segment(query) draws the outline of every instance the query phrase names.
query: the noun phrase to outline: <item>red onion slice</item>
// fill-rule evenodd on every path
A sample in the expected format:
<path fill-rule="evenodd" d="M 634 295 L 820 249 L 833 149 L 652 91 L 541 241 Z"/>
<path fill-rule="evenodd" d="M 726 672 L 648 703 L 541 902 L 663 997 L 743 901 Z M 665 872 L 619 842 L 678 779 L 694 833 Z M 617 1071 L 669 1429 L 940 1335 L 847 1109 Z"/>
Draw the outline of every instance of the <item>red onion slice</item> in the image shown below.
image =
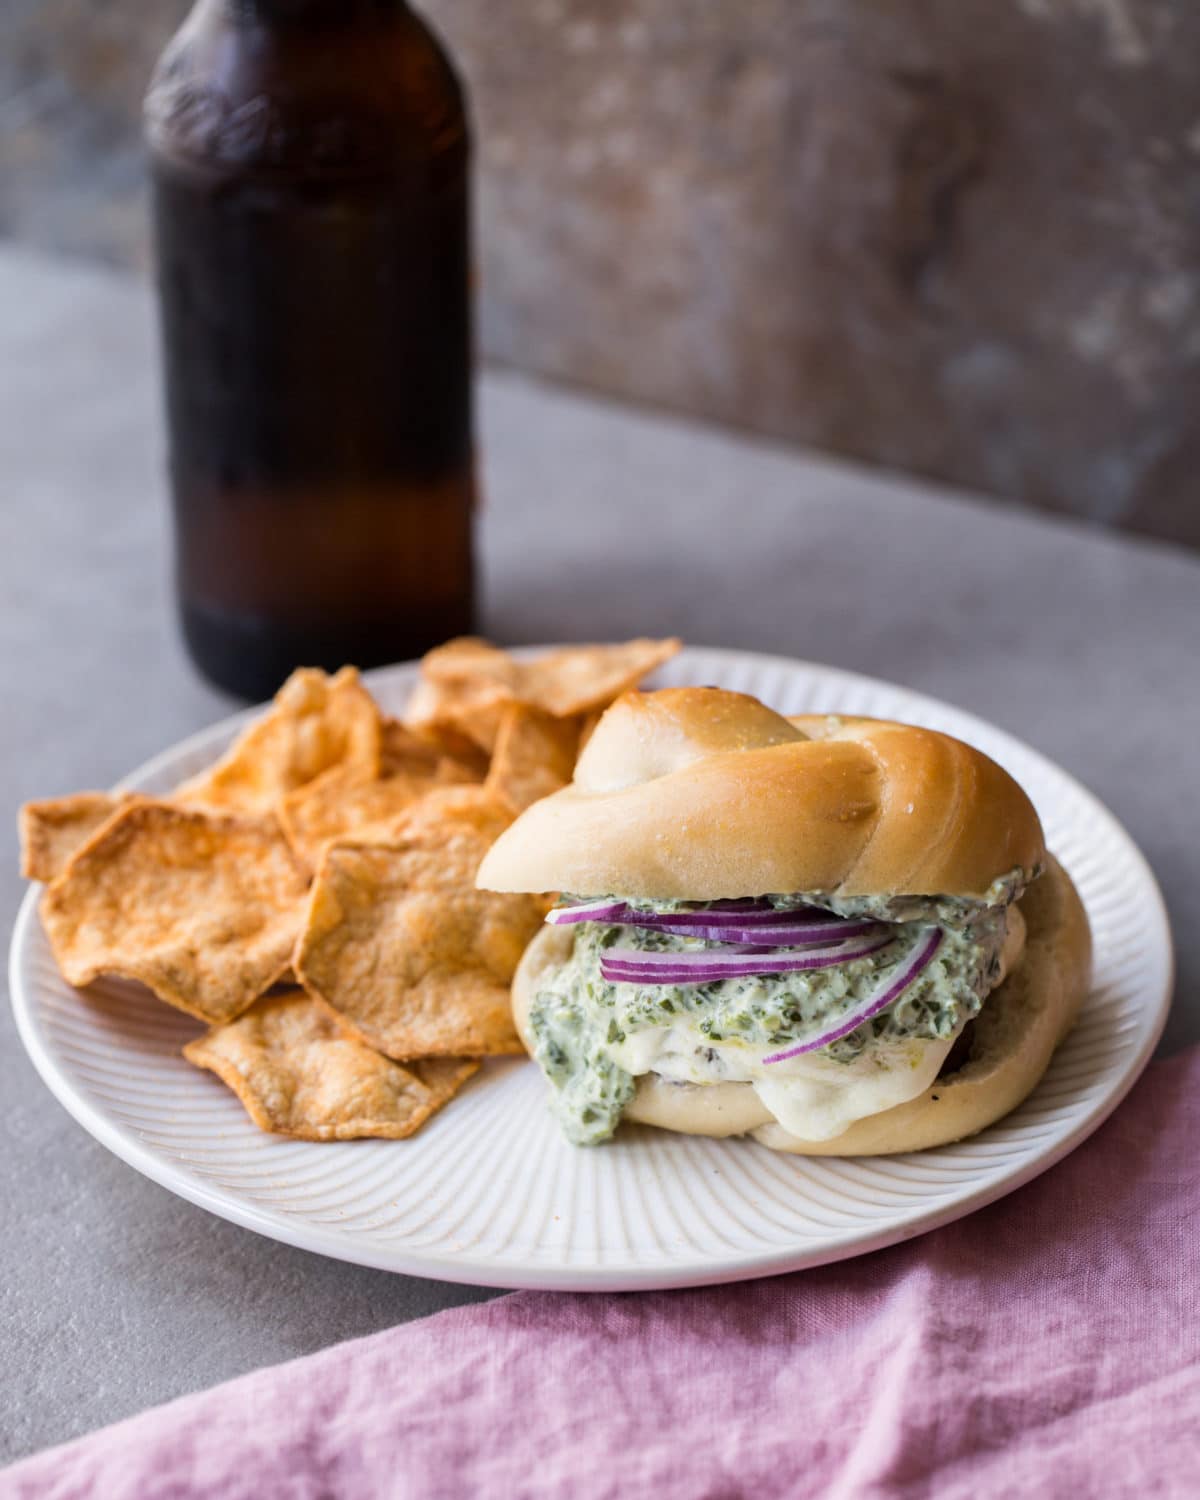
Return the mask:
<path fill-rule="evenodd" d="M 827 915 L 829 920 L 803 920 L 766 924 L 741 922 L 736 925 L 713 925 L 698 922 L 666 921 L 649 923 L 638 920 L 628 924 L 676 935 L 689 936 L 722 943 L 745 943 L 772 946 L 811 946 L 854 938 L 878 935 L 885 930 L 883 925 L 875 921 L 841 919 Z"/>
<path fill-rule="evenodd" d="M 705 949 L 686 952 L 650 952 L 633 949 L 611 949 L 601 957 L 601 976 L 609 982 L 700 984 L 731 978 L 819 969 L 849 962 L 876 952 L 892 941 L 890 934 L 873 941 L 845 942 L 820 948 L 759 950 L 755 952 Z"/>
<path fill-rule="evenodd" d="M 625 914 L 629 909 L 624 902 L 607 899 L 556 908 L 547 913 L 546 922 L 553 925 L 566 925 L 588 921 L 607 921 L 622 922 L 626 920 Z"/>
<path fill-rule="evenodd" d="M 920 975 L 936 954 L 944 938 L 943 929 L 935 928 L 919 941 L 895 973 L 887 977 L 873 995 L 845 1017 L 834 1029 L 806 1042 L 763 1058 L 764 1066 L 823 1048 L 849 1034 L 895 1001 Z"/>
<path fill-rule="evenodd" d="M 720 902 L 704 910 L 660 913 L 638 909 L 620 901 L 605 899 L 556 908 L 545 919 L 551 925 L 565 925 L 588 921 L 637 926 L 675 934 L 729 942 L 756 942 L 769 932 L 772 946 L 805 942 L 821 942 L 863 935 L 880 924 L 863 919 L 844 918 L 816 907 L 779 909 L 760 899 L 747 898 Z"/>

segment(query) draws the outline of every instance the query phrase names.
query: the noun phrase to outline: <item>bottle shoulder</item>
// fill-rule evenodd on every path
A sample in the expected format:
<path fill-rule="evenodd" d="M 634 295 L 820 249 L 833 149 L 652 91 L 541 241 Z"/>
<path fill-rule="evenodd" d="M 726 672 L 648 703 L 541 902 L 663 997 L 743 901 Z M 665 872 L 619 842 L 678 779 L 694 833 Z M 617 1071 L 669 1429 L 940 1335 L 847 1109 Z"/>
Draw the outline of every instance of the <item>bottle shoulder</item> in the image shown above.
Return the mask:
<path fill-rule="evenodd" d="M 449 58 L 427 28 L 405 9 L 365 25 L 307 29 L 236 24 L 202 0 L 161 56 L 146 97 L 144 115 L 147 140 L 152 152 L 226 170 L 350 176 L 389 170 L 401 159 L 438 159 L 453 167 L 469 147 L 464 93 Z"/>

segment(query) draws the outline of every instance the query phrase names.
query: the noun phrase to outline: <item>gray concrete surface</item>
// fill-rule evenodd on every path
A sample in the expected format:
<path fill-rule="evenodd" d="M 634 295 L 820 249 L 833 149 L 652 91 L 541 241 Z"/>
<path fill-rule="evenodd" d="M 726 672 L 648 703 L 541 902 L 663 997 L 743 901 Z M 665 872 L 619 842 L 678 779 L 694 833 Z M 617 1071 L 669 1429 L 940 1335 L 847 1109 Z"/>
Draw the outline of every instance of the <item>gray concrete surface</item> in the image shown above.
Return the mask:
<path fill-rule="evenodd" d="M 507 642 L 677 631 L 694 642 L 796 654 L 891 678 L 988 716 L 1058 760 L 1108 802 L 1151 858 L 1184 939 L 1200 928 L 1196 752 L 1200 729 L 1200 561 L 1179 552 L 1015 514 L 677 422 L 648 417 L 501 376 L 483 383 L 485 627 Z M 10 814 L 22 799 L 108 783 L 150 754 L 224 713 L 229 705 L 195 678 L 176 638 L 167 594 L 162 466 L 150 312 L 143 288 L 121 276 L 0 249 L 0 787 L 6 812 L 0 903 L 11 920 L 21 894 Z M 9 1458 L 253 1368 L 480 1296 L 483 1292 L 364 1271 L 286 1248 L 211 1217 L 144 1180 L 93 1142 L 50 1097 L 20 1049 L 6 1004 L 0 1011 L 0 1456 Z M 1173 1050 L 1200 1037 L 1199 963 L 1185 940 L 1176 1003 L 1163 1047 Z"/>

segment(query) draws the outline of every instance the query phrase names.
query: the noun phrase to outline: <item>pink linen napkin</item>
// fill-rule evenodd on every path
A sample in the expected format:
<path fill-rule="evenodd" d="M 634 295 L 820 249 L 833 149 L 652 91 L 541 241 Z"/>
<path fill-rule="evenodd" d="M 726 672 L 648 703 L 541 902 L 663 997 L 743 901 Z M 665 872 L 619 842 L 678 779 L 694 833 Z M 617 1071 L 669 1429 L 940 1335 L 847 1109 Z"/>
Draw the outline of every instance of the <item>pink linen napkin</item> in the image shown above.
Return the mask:
<path fill-rule="evenodd" d="M 521 1294 L 436 1316 L 242 1378 L 35 1456 L 0 1474 L 0 1495 L 26 1497 L 247 1497 L 641 1497 L 917 1497 L 1200 1496 L 1200 1330 L 1197 1319 L 1200 1213 L 1200 1049 L 1152 1067 L 1112 1121 L 1066 1161 L 1020 1192 L 964 1221 L 908 1244 L 827 1268 L 740 1286 L 674 1293 L 604 1296 Z"/>

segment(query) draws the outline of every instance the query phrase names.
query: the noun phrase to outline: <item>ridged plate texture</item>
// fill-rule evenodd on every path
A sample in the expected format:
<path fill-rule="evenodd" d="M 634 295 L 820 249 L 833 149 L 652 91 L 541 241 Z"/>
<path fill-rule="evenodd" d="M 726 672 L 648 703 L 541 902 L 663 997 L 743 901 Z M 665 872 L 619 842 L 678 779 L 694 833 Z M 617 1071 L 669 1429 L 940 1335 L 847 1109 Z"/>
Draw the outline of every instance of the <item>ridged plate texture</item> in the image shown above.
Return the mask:
<path fill-rule="evenodd" d="M 260 1134 L 225 1087 L 182 1061 L 179 1047 L 201 1028 L 144 992 L 115 982 L 76 992 L 58 975 L 37 916 L 35 890 L 21 908 L 11 954 L 12 991 L 20 1035 L 49 1088 L 82 1125 L 125 1161 L 172 1191 L 254 1231 L 320 1253 L 397 1272 L 499 1286 L 587 1290 L 668 1287 L 730 1281 L 816 1265 L 895 1243 L 958 1217 L 1029 1181 L 1084 1139 L 1119 1102 L 1148 1060 L 1164 1021 L 1171 985 L 1171 942 L 1158 886 L 1135 844 L 1091 794 L 1039 754 L 979 719 L 894 686 L 809 663 L 690 648 L 658 675 L 655 684 L 712 683 L 754 694 L 784 713 L 831 711 L 904 719 L 946 731 L 982 748 L 1015 775 L 1036 802 L 1050 844 L 1081 890 L 1095 935 L 1095 980 L 1080 1021 L 1027 1104 L 978 1138 L 953 1147 L 886 1159 L 807 1159 L 778 1155 L 752 1142 L 694 1139 L 631 1126 L 603 1149 L 575 1150 L 561 1140 L 547 1110 L 544 1086 L 532 1062 L 490 1063 L 452 1104 L 410 1141 L 308 1144 Z M 239 715 L 168 751 L 128 778 L 127 786 L 163 792 L 212 761 L 248 716 Z M 416 670 L 403 665 L 370 675 L 371 687 L 387 708 L 401 711 Z"/>

